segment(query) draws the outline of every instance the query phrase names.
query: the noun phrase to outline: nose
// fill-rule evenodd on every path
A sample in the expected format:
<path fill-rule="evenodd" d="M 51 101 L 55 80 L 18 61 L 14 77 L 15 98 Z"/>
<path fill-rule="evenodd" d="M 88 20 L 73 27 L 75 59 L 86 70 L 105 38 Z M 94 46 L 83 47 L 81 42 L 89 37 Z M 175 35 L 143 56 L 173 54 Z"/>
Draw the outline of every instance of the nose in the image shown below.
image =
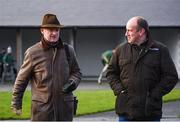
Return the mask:
<path fill-rule="evenodd" d="M 57 34 L 57 32 L 58 31 L 54 30 L 53 29 L 52 34 Z"/>
<path fill-rule="evenodd" d="M 125 36 L 129 35 L 128 34 L 127 30 L 125 33 Z"/>

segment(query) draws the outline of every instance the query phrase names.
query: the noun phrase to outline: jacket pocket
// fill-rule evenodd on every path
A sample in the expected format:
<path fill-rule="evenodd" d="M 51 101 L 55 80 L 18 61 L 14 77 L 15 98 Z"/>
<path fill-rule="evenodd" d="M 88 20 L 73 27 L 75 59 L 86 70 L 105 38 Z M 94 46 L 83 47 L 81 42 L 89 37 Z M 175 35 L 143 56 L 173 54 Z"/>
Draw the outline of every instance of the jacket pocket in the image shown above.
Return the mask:
<path fill-rule="evenodd" d="M 64 114 L 65 112 L 64 116 L 67 116 L 72 117 L 74 113 L 74 96 L 72 95 L 65 95 L 63 99 L 64 101 Z M 67 113 L 67 114 L 66 115 L 66 113 Z"/>
<path fill-rule="evenodd" d="M 74 97 L 71 95 L 66 95 L 68 96 L 64 96 L 64 101 L 69 102 L 74 101 Z"/>
<path fill-rule="evenodd" d="M 117 115 L 118 114 L 122 114 L 126 112 L 127 106 L 127 94 L 125 91 L 124 93 L 120 93 L 117 95 L 115 107 Z"/>
<path fill-rule="evenodd" d="M 45 113 L 47 110 L 46 111 L 47 107 L 46 109 L 47 105 L 47 104 L 40 101 L 33 100 L 32 103 L 31 107 L 32 105 L 31 109 L 32 107 L 32 111 L 33 115 L 38 114 L 36 113 L 40 114 L 44 113 L 45 115 Z M 40 112 L 42 113 L 39 113 Z"/>
<path fill-rule="evenodd" d="M 32 112 L 32 116 L 33 120 L 37 120 L 34 118 L 38 118 L 38 120 L 42 120 L 40 119 L 44 120 L 44 117 L 45 119 L 48 115 L 47 114 L 48 103 L 47 105 L 48 99 L 44 94 L 44 96 L 42 95 L 33 95 L 32 98 L 31 108 Z"/>
<path fill-rule="evenodd" d="M 160 99 L 156 99 L 150 95 L 147 95 L 146 101 L 145 110 L 146 115 L 151 117 L 152 116 L 157 116 L 161 115 L 162 111 L 161 113 L 162 105 L 162 99 L 158 98 Z"/>
<path fill-rule="evenodd" d="M 123 81 L 126 79 L 126 81 L 128 81 L 130 73 L 131 73 L 132 69 L 132 64 L 131 66 L 132 61 L 129 59 L 120 59 L 119 62 L 119 67 L 120 75 L 120 79 L 123 83 L 124 85 L 124 83 L 127 84 L 127 83 Z"/>
<path fill-rule="evenodd" d="M 33 94 L 31 99 L 33 100 L 31 101 L 37 101 L 45 103 L 49 102 L 48 101 L 48 95 L 46 95 L 34 93 L 35 94 Z"/>
<path fill-rule="evenodd" d="M 144 61 L 144 65 L 148 67 L 159 67 L 160 65 L 158 62 L 154 61 Z"/>
<path fill-rule="evenodd" d="M 159 69 L 160 67 L 160 60 L 147 60 L 146 58 L 143 62 L 144 66 L 149 69 Z"/>
<path fill-rule="evenodd" d="M 119 61 L 119 65 L 122 66 L 129 64 L 131 61 L 130 59 L 120 59 Z"/>
<path fill-rule="evenodd" d="M 143 69 L 142 69 L 143 71 L 143 75 L 145 79 L 151 79 L 151 81 L 155 81 L 156 78 L 156 80 L 159 79 L 160 71 L 160 65 L 158 61 L 144 61 L 143 64 Z"/>

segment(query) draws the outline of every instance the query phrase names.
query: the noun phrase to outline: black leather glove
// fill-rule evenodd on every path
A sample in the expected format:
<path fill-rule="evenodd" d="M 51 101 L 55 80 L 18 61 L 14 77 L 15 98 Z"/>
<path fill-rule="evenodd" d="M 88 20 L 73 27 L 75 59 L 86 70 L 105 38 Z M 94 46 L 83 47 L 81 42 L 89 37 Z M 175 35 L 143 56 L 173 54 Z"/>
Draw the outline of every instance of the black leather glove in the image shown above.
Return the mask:
<path fill-rule="evenodd" d="M 63 87 L 62 91 L 65 93 L 69 93 L 76 89 L 76 82 L 72 80 L 69 80 Z"/>

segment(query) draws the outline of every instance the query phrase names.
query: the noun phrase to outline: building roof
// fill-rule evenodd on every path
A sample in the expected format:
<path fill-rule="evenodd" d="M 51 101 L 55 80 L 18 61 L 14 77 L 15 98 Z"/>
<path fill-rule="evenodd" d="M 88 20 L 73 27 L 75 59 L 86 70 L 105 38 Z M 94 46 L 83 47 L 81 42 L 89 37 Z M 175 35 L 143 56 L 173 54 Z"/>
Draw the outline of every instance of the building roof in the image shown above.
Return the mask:
<path fill-rule="evenodd" d="M 53 13 L 57 15 L 61 23 L 66 26 L 125 26 L 127 21 L 132 17 L 137 15 L 142 16 L 148 20 L 150 26 L 155 26 L 162 27 L 166 26 L 175 27 L 180 27 L 180 9 L 179 4 L 180 6 L 180 0 L 0 0 L 0 26 L 31 26 L 35 27 L 41 25 L 42 18 L 45 13 Z"/>

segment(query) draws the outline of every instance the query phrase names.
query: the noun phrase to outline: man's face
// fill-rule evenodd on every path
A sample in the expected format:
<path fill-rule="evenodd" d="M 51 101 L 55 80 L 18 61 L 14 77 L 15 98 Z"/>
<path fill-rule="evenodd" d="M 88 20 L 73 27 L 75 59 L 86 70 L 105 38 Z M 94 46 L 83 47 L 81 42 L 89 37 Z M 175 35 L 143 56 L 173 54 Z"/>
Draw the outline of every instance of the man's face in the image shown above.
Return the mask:
<path fill-rule="evenodd" d="M 125 35 L 128 41 L 128 43 L 135 44 L 139 41 L 140 35 L 139 31 L 137 29 L 137 21 L 135 20 L 132 20 L 128 21 L 128 22 L 126 26 L 126 31 Z"/>
<path fill-rule="evenodd" d="M 60 28 L 41 28 L 41 33 L 42 33 L 44 38 L 45 38 L 46 41 L 50 42 L 54 43 L 52 42 L 57 42 L 59 38 Z"/>

